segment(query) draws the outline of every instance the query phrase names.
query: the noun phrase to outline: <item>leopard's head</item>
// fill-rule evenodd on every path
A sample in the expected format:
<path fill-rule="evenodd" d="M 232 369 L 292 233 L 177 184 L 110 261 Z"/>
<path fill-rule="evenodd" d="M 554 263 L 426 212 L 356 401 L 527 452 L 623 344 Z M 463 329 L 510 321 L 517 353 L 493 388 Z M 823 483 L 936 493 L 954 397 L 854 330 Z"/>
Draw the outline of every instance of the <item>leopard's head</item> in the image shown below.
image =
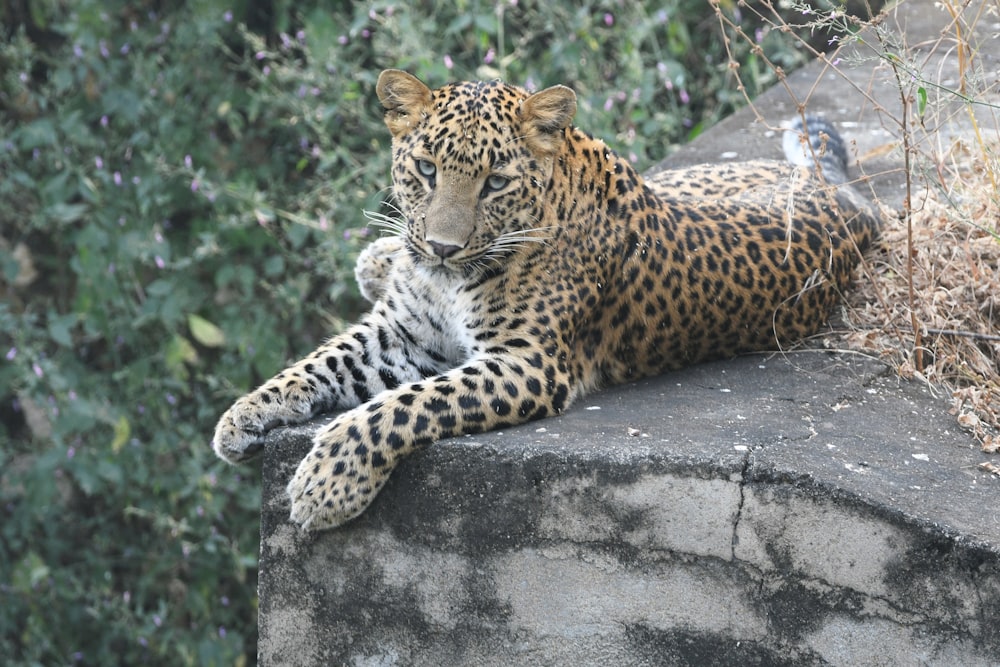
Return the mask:
<path fill-rule="evenodd" d="M 407 244 L 420 263 L 463 272 L 501 260 L 530 240 L 543 240 L 556 230 L 540 228 L 554 161 L 566 141 L 566 135 L 577 107 L 574 92 L 560 85 L 532 94 L 499 81 L 455 83 L 433 90 L 407 72 L 386 69 L 379 77 L 376 91 L 385 110 L 385 121 L 392 134 L 392 172 L 396 205 L 405 219 Z"/>

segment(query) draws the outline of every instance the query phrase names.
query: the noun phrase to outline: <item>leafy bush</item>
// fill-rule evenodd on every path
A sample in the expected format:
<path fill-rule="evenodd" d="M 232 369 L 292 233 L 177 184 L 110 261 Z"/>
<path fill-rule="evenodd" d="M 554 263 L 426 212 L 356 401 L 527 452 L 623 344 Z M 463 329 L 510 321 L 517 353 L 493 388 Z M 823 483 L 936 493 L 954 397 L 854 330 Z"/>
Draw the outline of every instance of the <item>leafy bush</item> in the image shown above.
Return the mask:
<path fill-rule="evenodd" d="M 353 317 L 361 306 L 349 273 L 367 234 L 362 210 L 379 208 L 388 182 L 388 139 L 372 92 L 378 71 L 388 66 L 410 69 L 435 86 L 450 79 L 499 76 L 536 87 L 565 82 L 580 94 L 579 124 L 646 165 L 732 107 L 723 43 L 705 29 L 716 21 L 702 0 L 636 3 L 459 2 L 445 9 L 434 3 L 290 3 L 179 3 L 175 10 L 144 0 L 27 1 L 0 6 L 0 199 L 0 543 L 0 650 L 8 664 L 239 664 L 255 661 L 258 493 L 254 469 L 228 469 L 215 460 L 207 444 L 217 416 L 234 399 Z M 795 52 L 761 34 L 772 60 L 795 60 Z M 767 85 L 769 73 L 762 71 L 755 85 Z"/>

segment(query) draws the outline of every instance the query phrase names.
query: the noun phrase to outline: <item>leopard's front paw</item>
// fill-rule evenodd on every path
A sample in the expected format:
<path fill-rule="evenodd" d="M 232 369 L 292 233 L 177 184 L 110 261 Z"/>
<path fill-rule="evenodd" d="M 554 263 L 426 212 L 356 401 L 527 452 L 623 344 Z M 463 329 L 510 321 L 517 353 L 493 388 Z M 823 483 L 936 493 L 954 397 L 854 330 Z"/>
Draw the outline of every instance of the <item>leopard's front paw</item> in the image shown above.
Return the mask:
<path fill-rule="evenodd" d="M 373 303 L 382 298 L 388 288 L 389 276 L 395 256 L 404 251 L 405 243 L 401 237 L 391 236 L 378 238 L 364 249 L 358 258 L 355 269 L 355 276 L 361 293 L 364 298 Z"/>
<path fill-rule="evenodd" d="M 316 435 L 313 448 L 300 464 L 287 489 L 291 502 L 291 519 L 305 530 L 320 530 L 339 526 L 361 514 L 369 505 L 387 480 L 392 469 L 381 455 L 375 452 L 369 453 L 366 447 L 355 444 L 350 445 L 336 437 L 328 430 Z"/>
<path fill-rule="evenodd" d="M 252 406 L 248 405 L 245 398 L 241 398 L 222 415 L 216 427 L 212 442 L 213 449 L 218 456 L 227 462 L 235 464 L 249 460 L 259 453 L 261 449 L 265 430 L 262 420 L 255 416 L 252 411 Z"/>

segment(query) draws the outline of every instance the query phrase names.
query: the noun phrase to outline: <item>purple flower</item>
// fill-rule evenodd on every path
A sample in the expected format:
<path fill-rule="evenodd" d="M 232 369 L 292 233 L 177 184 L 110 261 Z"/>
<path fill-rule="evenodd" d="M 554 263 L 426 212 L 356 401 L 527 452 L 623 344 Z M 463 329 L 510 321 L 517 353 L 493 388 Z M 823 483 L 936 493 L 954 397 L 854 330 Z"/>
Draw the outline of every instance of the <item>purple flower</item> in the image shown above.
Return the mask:
<path fill-rule="evenodd" d="M 42 369 L 37 362 L 32 364 L 32 368 L 35 375 L 39 378 L 43 377 L 44 373 Z"/>
<path fill-rule="evenodd" d="M 176 403 L 176 397 L 173 395 L 169 393 L 168 392 L 165 396 L 166 401 L 171 405 L 175 405 Z"/>
<path fill-rule="evenodd" d="M 106 41 L 102 39 L 99 42 L 99 50 L 102 57 L 108 58 L 110 54 Z"/>
<path fill-rule="evenodd" d="M 107 127 L 109 123 L 109 120 L 107 115 L 103 115 L 100 119 L 100 125 L 103 127 Z"/>
<path fill-rule="evenodd" d="M 679 96 L 682 103 L 686 105 L 690 102 L 690 98 L 688 93 L 685 89 L 681 89 Z"/>
<path fill-rule="evenodd" d="M 95 156 L 94 164 L 95 162 L 95 167 L 98 169 L 103 169 L 104 165 L 103 160 L 100 156 L 96 157 Z"/>
<path fill-rule="evenodd" d="M 162 624 L 162 618 L 158 615 L 154 615 L 153 620 L 153 622 L 156 627 L 160 627 Z"/>
<path fill-rule="evenodd" d="M 156 255 L 154 259 L 154 261 L 156 265 L 159 269 L 163 269 L 165 266 L 165 262 L 161 256 L 157 255 Z"/>
<path fill-rule="evenodd" d="M 225 638 L 226 636 L 226 630 L 224 626 L 219 626 L 218 631 L 219 637 L 221 638 Z"/>
<path fill-rule="evenodd" d="M 6 354 L 6 360 L 11 361 L 16 357 L 17 353 L 17 348 L 15 347 L 11 347 Z"/>
<path fill-rule="evenodd" d="M 343 46 L 348 44 L 349 43 L 349 39 L 346 34 L 345 36 L 343 34 L 339 36 L 337 40 L 339 44 Z"/>
<path fill-rule="evenodd" d="M 74 56 L 79 59 L 83 57 L 84 53 L 82 47 L 78 44 L 74 44 L 73 49 Z"/>
<path fill-rule="evenodd" d="M 192 159 L 189 153 L 184 156 L 184 163 L 186 168 L 191 169 L 192 167 Z"/>
<path fill-rule="evenodd" d="M 71 446 L 67 448 L 67 459 L 73 459 L 75 455 L 75 447 Z"/>
<path fill-rule="evenodd" d="M 603 19 L 605 24 L 610 27 L 614 24 L 614 18 L 612 14 L 610 13 L 605 13 Z"/>
<path fill-rule="evenodd" d="M 122 55 L 126 55 L 129 53 L 130 49 L 130 44 L 127 42 L 121 46 L 119 50 Z"/>
<path fill-rule="evenodd" d="M 266 57 L 266 53 L 263 51 L 259 51 L 255 54 L 255 58 L 258 60 L 262 60 Z"/>
<path fill-rule="evenodd" d="M 113 178 L 114 182 L 117 186 L 121 186 L 122 184 L 122 177 L 120 173 L 121 172 L 115 171 L 113 174 Z"/>
<path fill-rule="evenodd" d="M 199 190 L 200 184 L 198 180 L 199 179 L 193 179 L 190 188 L 192 192 L 196 192 Z"/>
<path fill-rule="evenodd" d="M 229 598 L 227 596 L 223 595 L 220 599 L 220 603 L 225 607 L 229 606 L 230 602 Z"/>
<path fill-rule="evenodd" d="M 493 63 L 495 59 L 495 51 L 491 46 L 488 50 L 484 57 L 484 63 L 489 64 Z"/>
<path fill-rule="evenodd" d="M 232 21 L 233 17 L 233 15 L 232 11 L 228 10 L 224 12 L 223 17 L 224 21 L 228 23 Z"/>
<path fill-rule="evenodd" d="M 450 55 L 446 54 L 443 59 L 444 64 L 446 68 L 450 70 L 454 67 L 454 63 Z"/>
<path fill-rule="evenodd" d="M 141 646 L 146 647 L 148 646 L 148 641 L 145 637 L 141 636 L 138 638 L 138 642 Z"/>

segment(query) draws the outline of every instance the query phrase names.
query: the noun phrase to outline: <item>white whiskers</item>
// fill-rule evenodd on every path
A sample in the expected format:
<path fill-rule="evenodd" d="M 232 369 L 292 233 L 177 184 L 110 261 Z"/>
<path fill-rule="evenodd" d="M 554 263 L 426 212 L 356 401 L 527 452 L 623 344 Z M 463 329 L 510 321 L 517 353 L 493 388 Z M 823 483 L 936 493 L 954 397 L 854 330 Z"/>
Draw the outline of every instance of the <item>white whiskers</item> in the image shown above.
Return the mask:
<path fill-rule="evenodd" d="M 393 235 L 398 236 L 404 236 L 407 230 L 407 221 L 401 216 L 391 216 L 375 211 L 363 210 L 363 214 L 369 221 L 371 226 L 387 230 Z M 399 209 L 386 201 L 386 205 L 390 207 L 398 213 Z"/>
<path fill-rule="evenodd" d="M 553 237 L 557 226 L 546 226 L 506 232 L 493 239 L 486 251 L 473 262 L 474 266 L 484 268 L 489 263 L 495 264 L 499 267 L 503 265 L 506 258 L 511 254 L 527 247 L 532 244 L 538 244 L 547 245 L 549 240 Z"/>
<path fill-rule="evenodd" d="M 552 234 L 539 234 L 555 230 L 557 226 L 548 226 L 521 230 L 515 230 L 501 234 L 492 241 L 484 256 L 488 256 L 496 254 L 505 254 L 518 249 L 526 247 L 533 243 L 539 243 L 544 245 L 552 238 Z"/>

